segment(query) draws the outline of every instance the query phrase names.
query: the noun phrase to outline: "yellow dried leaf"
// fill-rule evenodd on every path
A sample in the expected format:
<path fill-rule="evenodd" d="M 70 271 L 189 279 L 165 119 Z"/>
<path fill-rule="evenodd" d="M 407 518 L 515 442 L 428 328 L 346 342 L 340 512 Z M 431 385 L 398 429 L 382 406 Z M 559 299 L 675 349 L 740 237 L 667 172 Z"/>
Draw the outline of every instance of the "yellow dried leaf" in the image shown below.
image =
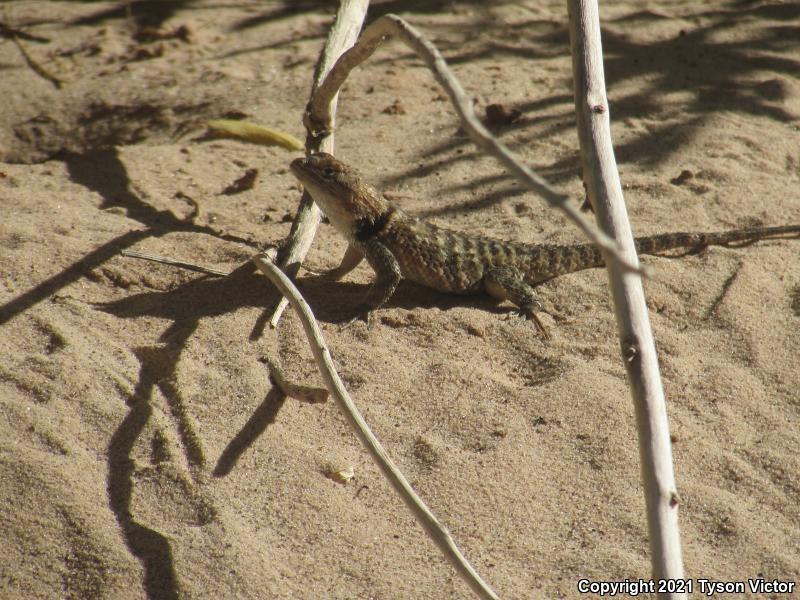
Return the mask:
<path fill-rule="evenodd" d="M 227 137 L 261 145 L 273 146 L 277 145 L 289 150 L 302 151 L 305 147 L 299 140 L 290 134 L 245 121 L 225 119 L 211 120 L 207 124 L 212 133 L 221 137 Z"/>

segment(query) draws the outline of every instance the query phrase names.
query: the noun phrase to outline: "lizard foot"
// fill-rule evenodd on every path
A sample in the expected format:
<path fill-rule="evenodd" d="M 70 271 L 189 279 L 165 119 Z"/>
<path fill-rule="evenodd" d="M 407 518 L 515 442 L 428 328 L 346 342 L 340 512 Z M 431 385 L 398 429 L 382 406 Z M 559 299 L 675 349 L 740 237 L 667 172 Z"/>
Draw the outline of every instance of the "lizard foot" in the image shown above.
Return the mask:
<path fill-rule="evenodd" d="M 339 331 L 342 331 L 348 328 L 360 320 L 364 321 L 367 325 L 367 329 L 373 329 L 375 322 L 374 311 L 362 306 L 356 310 L 354 315 L 344 318 L 339 321 Z"/>
<path fill-rule="evenodd" d="M 544 340 L 550 340 L 551 336 L 549 331 L 539 318 L 537 312 L 546 312 L 538 301 L 534 304 L 522 306 L 519 310 L 510 312 L 511 315 L 524 318 L 524 319 L 533 321 L 534 324 Z"/>

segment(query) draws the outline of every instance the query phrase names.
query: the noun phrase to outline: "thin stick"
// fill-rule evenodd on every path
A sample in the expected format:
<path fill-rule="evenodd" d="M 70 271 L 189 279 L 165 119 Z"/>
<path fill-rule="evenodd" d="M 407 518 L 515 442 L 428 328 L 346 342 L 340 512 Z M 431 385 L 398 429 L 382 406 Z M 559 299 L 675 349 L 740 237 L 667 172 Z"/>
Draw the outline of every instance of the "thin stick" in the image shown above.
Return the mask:
<path fill-rule="evenodd" d="M 337 15 L 317 64 L 311 94 L 312 99 L 320 83 L 328 74 L 332 66 L 343 53 L 354 44 L 364 21 L 369 4 L 368 0 L 341 0 Z M 298 273 L 301 264 L 309 250 L 321 218 L 321 212 L 308 193 L 304 191 L 289 235 L 281 247 L 277 261 L 286 273 L 293 277 Z M 309 135 L 306 140 L 306 153 L 324 151 L 333 154 L 334 140 L 332 135 L 323 140 Z M 281 297 L 270 318 L 270 326 L 275 329 L 287 304 L 286 297 Z M 325 109 L 331 120 L 331 127 L 334 122 L 338 100 L 338 93 L 334 92 L 325 102 Z"/>
<path fill-rule="evenodd" d="M 323 139 L 333 131 L 333 118 L 328 108 L 330 98 L 336 95 L 352 69 L 371 56 L 382 42 L 391 36 L 399 38 L 425 61 L 450 98 L 465 130 L 480 149 L 493 156 L 515 176 L 521 183 L 544 198 L 550 205 L 559 209 L 593 242 L 604 251 L 606 256 L 620 262 L 622 271 L 643 273 L 637 262 L 625 258 L 614 241 L 590 222 L 566 196 L 558 192 L 540 176 L 517 159 L 509 148 L 492 135 L 477 118 L 462 87 L 435 46 L 428 41 L 414 28 L 398 16 L 390 14 L 377 19 L 364 30 L 357 43 L 340 58 L 309 103 L 304 120 L 309 131 Z"/>
<path fill-rule="evenodd" d="M 141 259 L 162 264 L 173 266 L 218 277 L 225 277 L 231 274 L 230 272 L 206 267 L 197 264 L 174 259 L 157 255 L 128 250 L 121 250 L 120 254 L 123 256 Z"/>
<path fill-rule="evenodd" d="M 49 72 L 31 57 L 16 35 L 12 35 L 11 38 L 12 42 L 16 45 L 27 65 L 38 75 L 52 84 L 56 89 L 60 89 L 64 83 Z"/>
<path fill-rule="evenodd" d="M 653 578 L 657 580 L 683 580 L 683 570 L 678 523 L 678 498 L 673 470 L 667 414 L 654 343 L 641 278 L 623 271 L 617 261 L 606 261 L 623 358 L 631 386 L 639 437 L 641 471 L 645 493 Z M 596 0 L 568 0 L 577 118 L 584 177 L 598 223 L 606 231 L 613 234 L 628 262 L 636 265 L 637 257 L 612 146 L 608 105 L 605 88 L 598 8 Z M 687 598 L 685 593 L 659 594 L 658 598 Z"/>
<path fill-rule="evenodd" d="M 288 380 L 280 367 L 266 355 L 262 360 L 268 367 L 272 382 L 288 397 L 308 403 L 324 403 L 328 396 L 328 391 L 324 389 L 296 384 Z M 136 258 L 202 273 L 213 276 L 225 277 L 231 273 L 188 262 L 157 255 L 127 250 L 121 250 L 121 256 Z"/>
<path fill-rule="evenodd" d="M 270 372 L 270 377 L 274 384 L 288 397 L 308 403 L 323 403 L 327 401 L 329 393 L 326 389 L 301 385 L 293 383 L 288 380 L 280 367 L 268 357 L 266 356 L 261 359 L 267 366 Z"/>
<path fill-rule="evenodd" d="M 448 532 L 417 495 L 406 479 L 393 463 L 362 417 L 337 373 L 316 321 L 307 303 L 288 277 L 272 262 L 271 252 L 254 256 L 253 261 L 288 300 L 299 316 L 316 362 L 326 386 L 359 438 L 392 486 L 401 497 L 426 532 L 470 587 L 482 599 L 497 599 L 496 595 L 467 561 Z"/>

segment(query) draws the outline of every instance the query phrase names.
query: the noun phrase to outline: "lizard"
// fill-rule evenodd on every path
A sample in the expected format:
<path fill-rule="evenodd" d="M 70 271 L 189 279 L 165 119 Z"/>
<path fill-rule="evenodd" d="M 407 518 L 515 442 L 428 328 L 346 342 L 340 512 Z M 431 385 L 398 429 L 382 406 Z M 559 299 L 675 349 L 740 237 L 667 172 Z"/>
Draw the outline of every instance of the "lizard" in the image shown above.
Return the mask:
<path fill-rule="evenodd" d="M 534 290 L 535 286 L 556 277 L 586 269 L 605 266 L 600 249 L 590 242 L 567 245 L 514 243 L 479 235 L 471 235 L 437 226 L 412 216 L 388 200 L 364 180 L 356 170 L 327 153 L 321 152 L 293 160 L 289 169 L 308 192 L 334 227 L 349 243 L 340 265 L 323 274 L 335 280 L 340 279 L 366 259 L 376 274 L 374 282 L 351 322 L 362 316 L 370 324 L 370 316 L 387 302 L 403 277 L 438 291 L 459 294 L 486 294 L 500 301 L 509 300 L 518 307 L 520 315 L 533 321 L 544 338 L 550 335 L 536 314 L 545 311 Z M 800 225 L 760 227 L 711 233 L 695 232 L 691 233 L 677 232 L 634 238 L 638 254 L 655 254 L 674 249 L 700 250 L 711 245 L 723 246 L 791 235 L 800 236 Z"/>

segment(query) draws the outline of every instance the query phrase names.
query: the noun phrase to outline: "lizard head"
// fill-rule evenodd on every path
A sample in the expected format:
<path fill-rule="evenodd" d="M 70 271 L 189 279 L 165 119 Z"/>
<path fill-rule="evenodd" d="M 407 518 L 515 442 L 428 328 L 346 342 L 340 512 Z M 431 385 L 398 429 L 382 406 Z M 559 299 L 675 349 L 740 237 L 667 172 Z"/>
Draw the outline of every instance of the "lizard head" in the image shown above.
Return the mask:
<path fill-rule="evenodd" d="M 372 222 L 378 219 L 388 211 L 389 205 L 376 190 L 364 182 L 356 171 L 327 153 L 319 153 L 296 159 L 291 163 L 290 169 L 310 194 L 337 230 L 349 240 L 354 237 L 357 226 L 365 220 Z"/>

